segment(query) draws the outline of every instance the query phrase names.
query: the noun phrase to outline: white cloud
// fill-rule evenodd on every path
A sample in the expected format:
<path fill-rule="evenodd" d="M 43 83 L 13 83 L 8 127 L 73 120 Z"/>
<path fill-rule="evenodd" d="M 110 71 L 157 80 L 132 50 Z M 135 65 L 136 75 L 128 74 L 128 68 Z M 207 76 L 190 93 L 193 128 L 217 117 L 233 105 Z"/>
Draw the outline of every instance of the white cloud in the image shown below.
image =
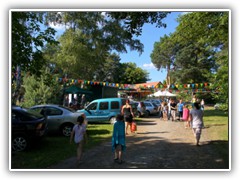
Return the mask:
<path fill-rule="evenodd" d="M 156 69 L 156 67 L 152 64 L 154 63 L 149 63 L 151 64 L 143 64 L 143 68 L 146 69 Z"/>
<path fill-rule="evenodd" d="M 69 28 L 70 27 L 63 24 L 55 23 L 57 24 L 51 23 L 48 25 L 52 28 L 53 28 L 58 31 L 59 30 L 64 30 Z"/>

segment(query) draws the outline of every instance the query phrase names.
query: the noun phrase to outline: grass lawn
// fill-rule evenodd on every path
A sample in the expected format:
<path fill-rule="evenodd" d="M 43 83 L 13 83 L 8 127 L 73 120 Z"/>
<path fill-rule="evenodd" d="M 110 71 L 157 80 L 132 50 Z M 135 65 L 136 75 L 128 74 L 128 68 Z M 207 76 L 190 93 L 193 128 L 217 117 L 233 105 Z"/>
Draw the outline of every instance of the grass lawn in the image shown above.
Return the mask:
<path fill-rule="evenodd" d="M 16 152 L 12 153 L 11 166 L 12 169 L 39 169 L 46 168 L 51 165 L 58 163 L 60 161 L 76 155 L 76 146 L 74 143 L 70 144 L 69 141 L 70 138 L 57 135 L 50 135 L 45 137 L 46 138 L 39 142 L 35 142 L 30 149 L 24 152 Z M 105 141 L 110 140 L 112 133 L 112 125 L 108 123 L 104 124 L 103 122 L 98 124 L 88 124 L 88 131 L 87 129 L 88 138 L 87 143 L 84 147 L 86 150 L 100 143 Z"/>
<path fill-rule="evenodd" d="M 204 124 L 207 129 L 209 129 L 208 132 L 209 139 L 213 140 L 212 141 L 211 144 L 212 144 L 217 154 L 218 152 L 219 156 L 223 158 L 225 163 L 226 163 L 226 168 L 229 163 L 229 141 L 229 136 L 231 132 L 229 132 L 229 127 L 230 125 L 228 116 L 228 112 L 218 111 L 220 110 L 215 110 L 212 108 L 206 108 L 208 109 L 204 110 Z"/>
<path fill-rule="evenodd" d="M 24 152 L 16 152 L 12 153 L 11 160 L 11 169 L 46 169 L 50 166 L 68 158 L 72 157 L 76 155 L 76 147 L 74 143 L 70 144 L 69 142 L 69 138 L 56 135 L 48 135 L 43 141 L 37 142 L 30 147 L 32 148 Z M 212 140 L 216 139 L 218 141 L 214 141 L 214 147 L 218 153 L 220 153 L 224 158 L 227 162 L 229 156 L 228 145 L 228 115 L 221 111 L 214 110 L 213 108 L 206 108 L 204 111 L 204 121 L 205 127 L 213 130 L 209 131 Z M 88 141 L 84 148 L 87 149 L 86 150 L 99 144 L 105 141 L 110 141 L 112 133 L 113 128 L 111 124 L 107 123 L 99 123 L 97 124 L 89 124 L 87 132 L 88 136 Z M 214 128 L 218 128 L 215 132 Z M 136 120 L 141 120 L 140 118 Z"/>

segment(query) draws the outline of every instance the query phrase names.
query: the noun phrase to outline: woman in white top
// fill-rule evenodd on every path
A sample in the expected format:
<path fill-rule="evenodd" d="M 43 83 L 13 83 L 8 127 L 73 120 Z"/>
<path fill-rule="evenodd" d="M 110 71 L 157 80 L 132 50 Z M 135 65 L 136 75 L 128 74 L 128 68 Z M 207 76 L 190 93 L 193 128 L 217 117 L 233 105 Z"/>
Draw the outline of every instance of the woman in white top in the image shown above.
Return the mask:
<path fill-rule="evenodd" d="M 195 102 L 193 105 L 193 109 L 191 109 L 190 114 L 190 120 L 192 123 L 192 127 L 194 135 L 196 139 L 196 146 L 199 146 L 199 141 L 200 139 L 203 126 L 203 111 L 202 111 L 199 103 Z"/>

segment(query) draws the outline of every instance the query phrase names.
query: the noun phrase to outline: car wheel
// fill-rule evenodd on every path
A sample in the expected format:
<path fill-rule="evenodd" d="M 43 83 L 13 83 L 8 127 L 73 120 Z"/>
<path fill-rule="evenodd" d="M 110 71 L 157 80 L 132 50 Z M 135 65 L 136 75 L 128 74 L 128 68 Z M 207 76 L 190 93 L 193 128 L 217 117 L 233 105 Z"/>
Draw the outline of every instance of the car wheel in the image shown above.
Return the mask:
<path fill-rule="evenodd" d="M 110 123 L 113 124 L 116 122 L 116 117 L 111 117 L 110 119 Z"/>
<path fill-rule="evenodd" d="M 62 134 L 67 137 L 69 137 L 70 136 L 72 131 L 73 125 L 69 124 L 65 124 L 65 126 L 64 124 L 61 130 Z"/>
<path fill-rule="evenodd" d="M 12 141 L 12 147 L 13 151 L 24 151 L 27 147 L 28 143 L 27 138 L 23 135 L 17 135 L 16 137 L 15 135 Z"/>

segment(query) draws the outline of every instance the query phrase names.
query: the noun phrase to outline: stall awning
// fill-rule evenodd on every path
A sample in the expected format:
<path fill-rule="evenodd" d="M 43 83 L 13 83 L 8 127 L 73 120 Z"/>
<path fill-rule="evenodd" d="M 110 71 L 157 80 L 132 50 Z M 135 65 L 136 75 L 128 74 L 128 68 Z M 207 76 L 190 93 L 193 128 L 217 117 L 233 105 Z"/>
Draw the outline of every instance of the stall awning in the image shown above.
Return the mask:
<path fill-rule="evenodd" d="M 82 89 L 76 86 L 72 86 L 70 87 L 66 89 L 65 88 L 65 93 L 72 94 L 93 94 L 92 91 L 87 91 L 89 90 Z"/>

